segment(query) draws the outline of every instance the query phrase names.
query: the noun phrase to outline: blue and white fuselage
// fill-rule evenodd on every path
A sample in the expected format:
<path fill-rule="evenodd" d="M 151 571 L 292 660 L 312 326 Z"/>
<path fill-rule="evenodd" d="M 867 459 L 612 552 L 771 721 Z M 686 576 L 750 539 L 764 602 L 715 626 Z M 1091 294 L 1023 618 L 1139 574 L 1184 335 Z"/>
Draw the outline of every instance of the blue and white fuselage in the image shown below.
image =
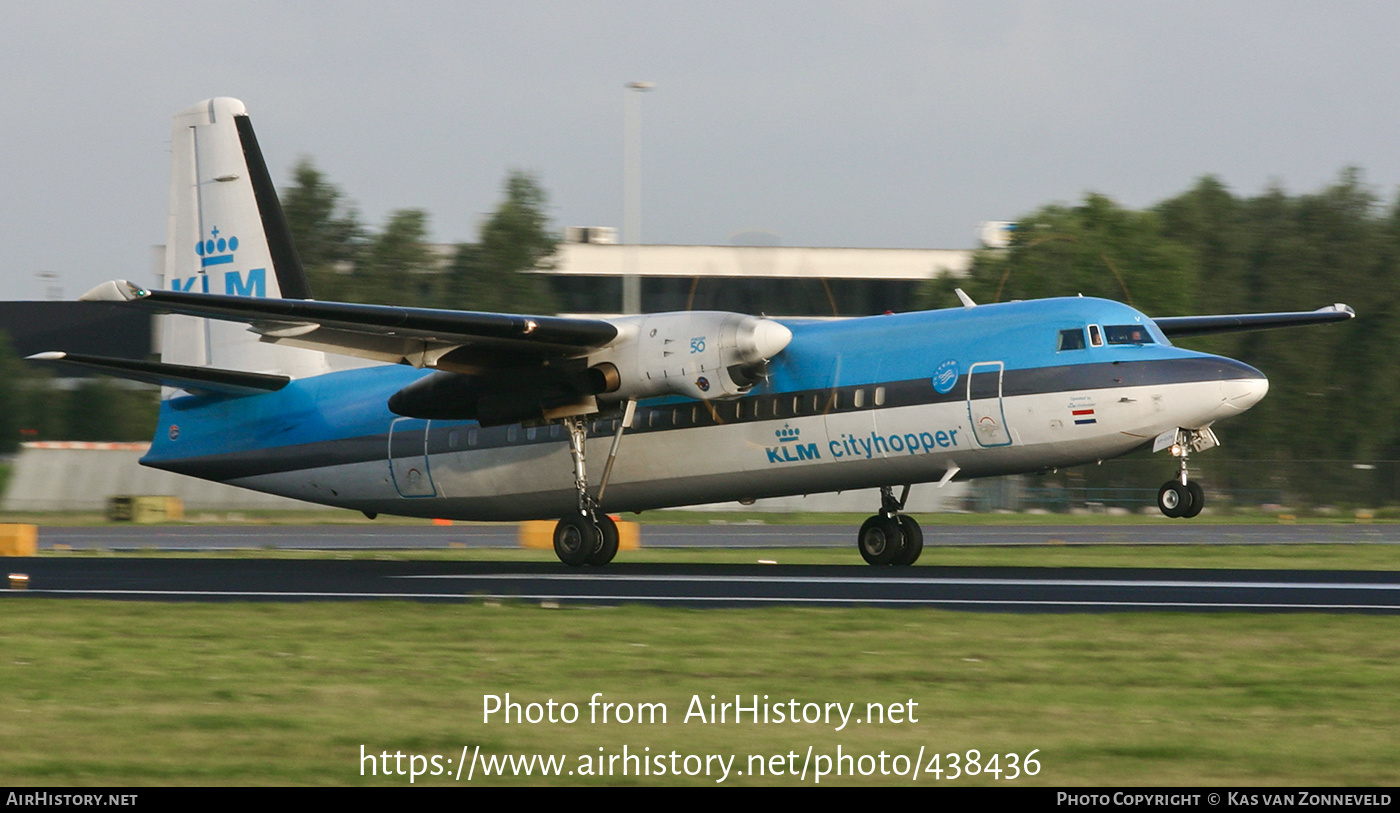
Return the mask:
<path fill-rule="evenodd" d="M 942 480 L 951 470 L 960 478 L 1045 470 L 1119 456 L 1174 428 L 1198 429 L 1247 409 L 1265 395 L 1269 383 L 1262 373 L 1240 362 L 1174 347 L 1148 317 L 1121 303 L 1089 298 L 1065 298 L 833 321 L 786 322 L 792 341 L 769 363 L 767 379 L 736 400 L 706 401 L 669 397 L 643 399 L 624 438 L 602 509 L 619 511 Z M 476 422 L 397 417 L 385 406 L 390 396 L 427 373 L 403 365 L 384 365 L 302 378 L 275 392 L 240 398 L 185 396 L 165 401 L 147 465 L 295 498 L 370 512 L 480 520 L 510 520 L 558 516 L 576 503 L 567 435 L 558 424 L 480 427 Z M 589 424 L 589 454 L 605 452 L 617 424 L 606 418 Z M 1105 336 L 1127 326 L 1143 330 L 1138 339 L 1109 342 Z M 1060 350 L 1065 331 L 1080 331 L 1083 346 Z"/>

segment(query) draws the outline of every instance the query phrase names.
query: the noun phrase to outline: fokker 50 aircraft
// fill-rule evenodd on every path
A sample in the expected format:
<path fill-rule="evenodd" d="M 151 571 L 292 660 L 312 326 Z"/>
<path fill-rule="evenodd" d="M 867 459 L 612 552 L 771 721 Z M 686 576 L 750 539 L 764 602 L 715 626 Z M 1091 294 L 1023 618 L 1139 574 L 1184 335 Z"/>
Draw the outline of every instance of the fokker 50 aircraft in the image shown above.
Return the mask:
<path fill-rule="evenodd" d="M 160 363 L 48 352 L 34 358 L 65 361 L 164 386 L 156 436 L 144 465 L 361 512 L 473 520 L 558 519 L 554 551 L 568 565 L 606 565 L 617 551 L 617 530 L 607 512 L 877 487 L 883 500 L 857 534 L 859 552 L 870 565 L 913 564 L 923 547 L 920 525 L 902 512 L 911 484 L 1040 471 L 1110 458 L 1149 444 L 1178 458 L 1158 500 L 1167 516 L 1195 516 L 1203 505 L 1202 489 L 1188 474 L 1188 455 L 1217 445 L 1211 426 L 1256 404 L 1269 388 L 1264 373 L 1238 361 L 1174 347 L 1170 337 L 1338 321 L 1355 315 L 1343 304 L 1303 313 L 1152 318 L 1116 301 L 1064 298 L 978 306 L 964 295 L 961 308 L 830 321 L 780 320 L 726 312 L 659 313 L 602 319 L 511 315 L 314 301 L 242 102 L 217 97 L 175 115 L 164 291 L 121 281 L 105 282 L 82 299 L 123 303 L 166 314 Z"/>

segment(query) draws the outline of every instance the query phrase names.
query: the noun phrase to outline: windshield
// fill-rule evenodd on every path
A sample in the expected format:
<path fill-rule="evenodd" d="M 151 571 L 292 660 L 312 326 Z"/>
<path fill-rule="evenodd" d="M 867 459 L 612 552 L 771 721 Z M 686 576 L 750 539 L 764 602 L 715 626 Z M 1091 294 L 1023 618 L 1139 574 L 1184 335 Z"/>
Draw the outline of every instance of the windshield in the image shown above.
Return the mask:
<path fill-rule="evenodd" d="M 1141 345 L 1155 343 L 1155 341 L 1144 325 L 1135 324 L 1131 325 L 1105 326 L 1104 332 L 1107 343 L 1120 345 L 1127 344 Z"/>

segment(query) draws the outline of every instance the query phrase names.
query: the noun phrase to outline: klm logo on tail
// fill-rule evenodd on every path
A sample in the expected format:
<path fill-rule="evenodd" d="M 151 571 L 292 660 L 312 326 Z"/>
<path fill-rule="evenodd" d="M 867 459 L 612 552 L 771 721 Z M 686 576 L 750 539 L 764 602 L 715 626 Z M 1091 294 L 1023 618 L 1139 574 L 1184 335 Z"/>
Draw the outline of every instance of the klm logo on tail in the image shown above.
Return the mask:
<path fill-rule="evenodd" d="M 233 263 L 233 252 L 237 251 L 238 243 L 237 237 L 230 237 L 226 239 L 218 236 L 220 230 L 216 227 L 212 229 L 210 238 L 196 244 L 195 248 L 196 254 L 201 257 L 201 265 L 204 269 L 214 265 Z"/>
<path fill-rule="evenodd" d="M 183 279 L 175 279 L 171 281 L 172 290 L 186 292 L 195 291 L 197 282 L 201 293 L 209 293 L 209 268 L 224 265 L 232 265 L 239 242 L 237 237 L 219 237 L 219 229 L 214 227 L 208 238 L 195 244 L 195 253 L 199 256 L 202 273 Z M 249 269 L 246 273 L 231 269 L 224 271 L 224 294 L 232 296 L 266 297 L 266 268 Z"/>

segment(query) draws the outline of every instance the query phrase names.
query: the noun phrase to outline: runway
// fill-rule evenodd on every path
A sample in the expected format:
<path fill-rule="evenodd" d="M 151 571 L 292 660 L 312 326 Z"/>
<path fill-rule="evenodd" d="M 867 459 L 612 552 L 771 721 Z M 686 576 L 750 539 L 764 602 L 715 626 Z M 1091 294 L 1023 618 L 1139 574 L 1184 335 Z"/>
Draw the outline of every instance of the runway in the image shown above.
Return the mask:
<path fill-rule="evenodd" d="M 876 568 L 861 566 L 614 564 L 604 569 L 572 569 L 556 563 L 509 563 L 379 560 L 178 558 L 51 556 L 6 559 L 7 570 L 28 575 L 27 590 L 0 590 L 0 597 L 16 600 L 67 598 L 174 601 L 259 601 L 402 600 L 444 602 L 515 601 L 545 604 L 636 604 L 714 608 L 782 605 L 816 607 L 925 607 L 972 611 L 1041 612 L 1186 611 L 1400 613 L 1400 572 L 1111 568 L 950 567 Z"/>
<path fill-rule="evenodd" d="M 365 525 L 276 526 L 147 526 L 41 527 L 38 541 L 41 549 L 137 551 L 146 550 L 199 551 L 255 549 L 353 550 L 374 549 L 516 548 L 517 526 L 498 524 L 438 526 Z M 1400 525 L 1217 525 L 1163 520 L 1158 523 L 1138 525 L 924 526 L 926 542 L 932 545 L 946 543 L 962 545 L 1127 544 L 1152 545 L 1189 544 L 1273 544 L 1400 543 Z M 642 544 L 649 548 L 850 548 L 854 551 L 855 528 L 842 525 L 768 525 L 741 523 L 718 523 L 707 525 L 646 525 Z"/>

